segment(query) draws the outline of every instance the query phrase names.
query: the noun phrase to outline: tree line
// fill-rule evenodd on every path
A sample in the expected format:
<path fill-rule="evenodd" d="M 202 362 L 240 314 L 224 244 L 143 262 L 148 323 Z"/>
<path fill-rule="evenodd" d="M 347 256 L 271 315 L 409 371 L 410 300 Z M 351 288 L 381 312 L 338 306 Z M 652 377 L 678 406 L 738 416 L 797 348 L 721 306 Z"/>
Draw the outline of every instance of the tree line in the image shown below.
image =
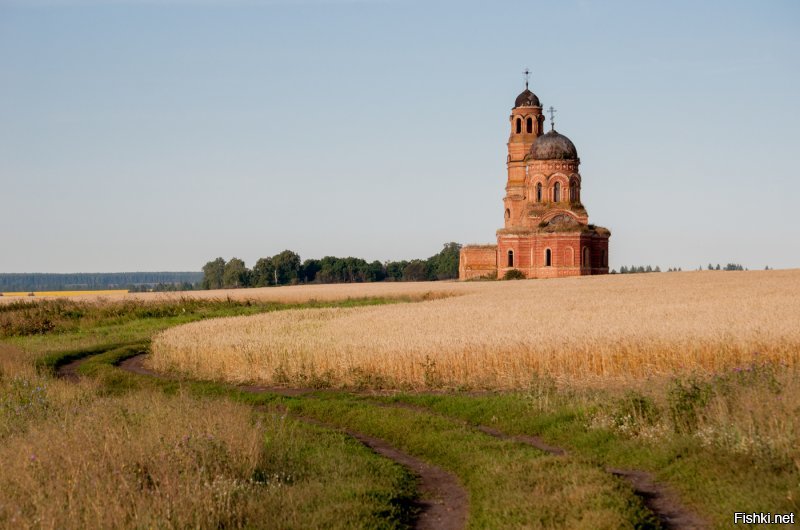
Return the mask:
<path fill-rule="evenodd" d="M 228 260 L 220 257 L 206 263 L 202 269 L 201 289 L 259 287 L 314 283 L 349 283 L 391 281 L 419 281 L 453 279 L 458 277 L 459 256 L 461 245 L 455 242 L 445 243 L 441 252 L 426 259 L 381 262 L 377 261 L 368 262 L 362 258 L 325 256 L 321 259 L 302 259 L 296 252 L 285 250 L 273 256 L 258 259 L 252 268 L 248 268 L 243 260 L 235 257 Z"/>
<path fill-rule="evenodd" d="M 0 292 L 43 291 L 86 290 L 129 289 L 148 289 L 158 285 L 167 286 L 181 286 L 187 284 L 192 285 L 201 281 L 203 273 L 197 272 L 124 272 L 122 273 L 0 273 Z"/>
<path fill-rule="evenodd" d="M 639 273 L 662 272 L 659 266 L 652 267 L 651 265 L 643 266 L 621 266 L 619 272 L 612 269 L 611 274 L 624 274 Z M 743 271 L 748 270 L 740 264 L 734 263 L 728 263 L 725 267 L 721 267 L 718 263 L 716 267 L 712 264 L 708 265 L 707 270 L 728 271 Z M 678 267 L 674 268 L 669 268 L 667 272 L 677 272 L 682 271 L 682 268 Z M 702 265 L 697 270 L 701 271 L 704 270 Z M 768 266 L 765 270 L 769 270 Z"/>
<path fill-rule="evenodd" d="M 658 272 L 662 272 L 659 266 L 652 267 L 650 264 L 646 266 L 629 266 L 631 267 L 623 266 L 620 267 L 619 274 L 645 273 Z M 617 272 L 613 269 L 610 274 L 616 274 Z"/>
<path fill-rule="evenodd" d="M 717 270 L 717 271 L 721 270 L 728 271 L 742 271 L 747 270 L 741 264 L 729 263 L 723 268 L 721 268 L 720 264 L 716 264 L 716 268 L 711 264 L 709 262 L 707 270 Z M 701 266 L 699 270 L 702 270 L 702 266 Z M 766 270 L 769 270 L 768 266 Z"/>

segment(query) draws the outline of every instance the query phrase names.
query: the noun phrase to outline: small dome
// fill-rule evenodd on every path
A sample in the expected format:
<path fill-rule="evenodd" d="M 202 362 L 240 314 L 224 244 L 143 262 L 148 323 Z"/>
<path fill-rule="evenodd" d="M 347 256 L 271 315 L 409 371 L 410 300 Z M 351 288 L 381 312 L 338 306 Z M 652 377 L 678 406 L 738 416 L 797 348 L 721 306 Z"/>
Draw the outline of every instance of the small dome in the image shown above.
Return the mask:
<path fill-rule="evenodd" d="M 525 106 L 540 106 L 540 102 L 537 96 L 527 88 L 516 98 L 514 108 Z"/>
<path fill-rule="evenodd" d="M 534 159 L 541 160 L 564 159 L 578 159 L 577 149 L 570 139 L 560 134 L 554 130 L 551 131 L 537 138 L 531 146 L 530 153 Z"/>

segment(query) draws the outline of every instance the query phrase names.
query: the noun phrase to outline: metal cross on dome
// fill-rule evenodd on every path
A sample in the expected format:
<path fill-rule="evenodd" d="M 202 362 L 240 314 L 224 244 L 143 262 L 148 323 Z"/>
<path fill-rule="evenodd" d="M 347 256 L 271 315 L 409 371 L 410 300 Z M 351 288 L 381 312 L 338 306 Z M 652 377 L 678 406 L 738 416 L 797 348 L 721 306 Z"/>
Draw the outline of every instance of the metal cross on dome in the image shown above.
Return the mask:
<path fill-rule="evenodd" d="M 554 106 L 550 106 L 547 112 L 550 114 L 551 128 L 554 132 L 554 115 L 557 111 L 552 107 Z"/>
<path fill-rule="evenodd" d="M 531 73 L 529 69 L 526 68 L 523 73 L 524 73 L 525 79 L 525 84 L 527 90 L 528 88 L 530 74 Z"/>

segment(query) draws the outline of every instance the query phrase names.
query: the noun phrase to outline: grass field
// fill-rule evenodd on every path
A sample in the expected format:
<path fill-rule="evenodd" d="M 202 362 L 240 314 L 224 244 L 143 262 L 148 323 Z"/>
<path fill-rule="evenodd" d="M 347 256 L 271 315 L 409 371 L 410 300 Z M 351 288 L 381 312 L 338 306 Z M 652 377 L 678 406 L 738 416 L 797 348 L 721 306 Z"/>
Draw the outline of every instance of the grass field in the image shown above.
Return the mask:
<path fill-rule="evenodd" d="M 658 521 L 626 483 L 605 471 L 607 467 L 647 470 L 712 527 L 728 528 L 733 511 L 800 512 L 800 377 L 796 358 L 799 271 L 717 272 L 640 275 L 539 281 L 322 286 L 237 291 L 235 298 L 211 292 L 197 298 L 183 297 L 20 301 L 0 306 L 0 461 L 0 527 L 406 528 L 413 524 L 417 484 L 406 469 L 376 454 L 341 432 L 346 429 L 374 436 L 411 455 L 453 473 L 469 495 L 468 528 L 657 528 Z M 165 342 L 176 337 L 185 342 L 165 378 L 157 379 L 122 372 L 115 364 L 155 342 L 154 365 L 163 361 Z M 318 391 L 295 397 L 243 392 L 225 383 L 245 380 L 318 387 Z M 536 435 L 569 451 L 566 456 L 553 456 L 516 441 L 491 437 L 476 426 L 488 426 L 511 435 Z M 53 378 L 52 369 L 72 359 L 90 355 L 78 383 Z M 305 361 L 276 372 L 263 359 L 275 359 L 275 344 Z M 220 372 L 198 372 L 190 353 L 200 355 Z M 259 348 L 240 358 L 236 352 L 243 334 Z M 247 378 L 231 359 L 251 367 Z M 312 418 L 328 426 L 310 425 L 298 418 Z M 455 337 L 463 336 L 460 355 Z M 372 354 L 379 362 L 363 364 Z"/>
<path fill-rule="evenodd" d="M 59 292 L 52 292 L 58 298 L 76 298 L 83 301 L 105 302 L 126 302 L 161 303 L 189 298 L 199 300 L 265 301 L 287 303 L 301 303 L 311 301 L 335 301 L 351 298 L 382 298 L 417 297 L 428 293 L 430 297 L 439 297 L 472 292 L 486 287 L 481 283 L 433 282 L 378 282 L 376 283 L 308 285 L 286 286 L 244 289 L 228 289 L 170 292 L 132 293 L 125 291 L 88 291 L 74 292 L 70 295 L 63 295 Z M 0 297 L 0 304 L 16 302 L 18 297 Z M 29 293 L 20 293 L 22 297 Z"/>

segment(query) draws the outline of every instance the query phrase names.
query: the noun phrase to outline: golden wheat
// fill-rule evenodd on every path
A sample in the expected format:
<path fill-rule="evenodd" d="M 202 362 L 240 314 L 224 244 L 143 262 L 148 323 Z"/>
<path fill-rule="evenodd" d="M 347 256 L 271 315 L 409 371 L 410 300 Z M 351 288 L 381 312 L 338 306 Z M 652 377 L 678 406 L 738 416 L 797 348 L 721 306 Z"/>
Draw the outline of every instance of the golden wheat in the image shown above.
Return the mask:
<path fill-rule="evenodd" d="M 535 373 L 577 379 L 617 377 L 629 378 L 688 371 L 710 372 L 749 362 L 756 351 L 765 359 L 778 359 L 794 365 L 800 357 L 800 270 L 760 272 L 702 272 L 572 278 L 558 280 L 449 284 L 447 288 L 465 295 L 420 303 L 352 308 L 298 310 L 199 322 L 168 330 L 154 339 L 153 367 L 209 379 L 272 384 L 334 386 L 515 388 L 526 385 Z"/>

